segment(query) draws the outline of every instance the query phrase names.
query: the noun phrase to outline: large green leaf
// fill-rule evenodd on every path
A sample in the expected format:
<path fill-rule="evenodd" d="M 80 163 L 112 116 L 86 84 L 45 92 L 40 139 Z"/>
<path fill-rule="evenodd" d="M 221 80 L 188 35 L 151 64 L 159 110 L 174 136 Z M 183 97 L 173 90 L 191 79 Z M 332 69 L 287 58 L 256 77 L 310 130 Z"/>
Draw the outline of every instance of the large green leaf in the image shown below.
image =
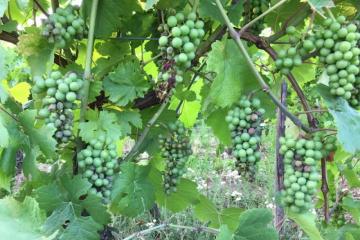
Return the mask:
<path fill-rule="evenodd" d="M 8 0 L 0 0 L 0 16 L 1 18 L 4 14 L 8 6 Z"/>
<path fill-rule="evenodd" d="M 28 197 L 27 196 L 23 202 L 19 202 L 12 198 L 8 197 L 0 200 L 0 233 L 1 239 L 27 240 L 37 240 L 42 238 L 40 229 L 45 219 L 45 214 L 41 211 L 37 202 L 32 198 Z"/>
<path fill-rule="evenodd" d="M 257 240 L 261 239 L 272 240 L 277 240 L 278 236 L 277 232 L 271 225 L 272 219 L 273 217 L 271 211 L 267 209 L 251 209 L 246 211 L 241 214 L 239 224 L 237 229 L 234 234 L 234 240 Z"/>
<path fill-rule="evenodd" d="M 1 115 L 0 117 L 0 137 L 1 135 L 0 142 L 0 148 L 4 148 L 8 146 L 9 142 L 9 134 L 6 128 L 2 122 Z"/>
<path fill-rule="evenodd" d="M 257 82 L 246 61 L 240 52 L 234 41 L 230 39 L 225 39 L 222 41 L 218 41 L 212 44 L 212 48 L 207 61 L 207 71 L 216 73 L 216 76 L 211 86 L 209 96 L 213 103 L 221 107 L 226 107 L 231 105 L 239 100 L 242 94 L 243 94 L 247 91 L 255 90 Z"/>
<path fill-rule="evenodd" d="M 335 5 L 333 1 L 334 0 L 308 0 L 308 2 L 312 8 L 316 10 L 317 11 L 321 12 L 323 11 L 322 8 L 326 7 L 331 8 L 329 7 L 334 7 Z"/>
<path fill-rule="evenodd" d="M 117 68 L 106 77 L 104 81 L 104 88 L 106 95 L 108 95 L 110 100 L 120 106 L 124 106 L 135 99 L 139 97 L 143 97 L 149 86 L 148 82 L 146 80 L 144 75 L 141 71 L 139 60 L 131 59 L 126 61 L 119 64 Z"/>
<path fill-rule="evenodd" d="M 216 137 L 220 140 L 222 144 L 227 145 L 231 144 L 231 136 L 230 131 L 227 124 L 225 120 L 225 117 L 227 113 L 227 109 L 218 109 L 210 114 L 210 116 L 208 116 L 206 120 L 206 124 L 211 127 Z"/>
<path fill-rule="evenodd" d="M 142 122 L 140 113 L 136 111 L 132 111 L 128 110 L 130 111 L 124 111 L 118 112 L 116 113 L 120 124 L 121 126 L 121 131 L 124 136 L 129 134 L 130 132 L 131 134 L 131 125 L 135 127 L 136 128 L 142 128 Z"/>
<path fill-rule="evenodd" d="M 348 184 L 349 184 L 350 188 L 359 188 L 360 186 L 360 179 L 358 175 L 355 171 L 354 169 L 347 168 L 343 170 L 343 173 L 346 179 Z"/>
<path fill-rule="evenodd" d="M 220 210 L 216 207 L 214 203 L 204 196 L 199 196 L 199 202 L 195 205 L 194 210 L 195 215 L 201 222 L 209 223 L 213 227 L 218 228 L 225 223 L 232 232 L 238 227 L 240 215 L 241 215 L 244 209 L 236 208 L 227 208 Z"/>
<path fill-rule="evenodd" d="M 99 238 L 99 231 L 103 229 L 103 226 L 96 222 L 90 217 L 79 217 L 81 218 L 76 218 L 65 230 L 63 234 L 61 235 L 59 239 L 62 240 L 98 240 Z"/>
<path fill-rule="evenodd" d="M 324 240 L 321 235 L 317 227 L 316 226 L 315 217 L 314 215 L 309 213 L 299 214 L 294 213 L 289 211 L 287 214 L 288 217 L 296 222 L 304 232 L 308 235 L 311 240 Z"/>
<path fill-rule="evenodd" d="M 360 225 L 360 200 L 355 200 L 349 197 L 345 197 L 343 200 L 343 202 L 342 206 L 352 215 L 355 222 L 359 225 Z"/>
<path fill-rule="evenodd" d="M 75 216 L 75 212 L 72 204 L 70 203 L 64 203 L 54 210 L 51 214 L 47 219 L 43 226 L 43 232 L 48 235 L 52 234 L 59 229 L 60 229 L 65 225 L 70 223 L 74 220 Z"/>
<path fill-rule="evenodd" d="M 152 207 L 154 203 L 155 199 L 154 191 L 153 186 L 147 178 L 148 174 L 149 174 L 150 166 L 141 166 L 131 162 L 128 162 L 121 165 L 121 172 L 115 181 L 113 187 L 111 198 L 111 208 L 112 212 L 119 213 L 123 215 L 133 217 L 138 215 L 144 212 Z"/>
<path fill-rule="evenodd" d="M 342 98 L 337 98 L 331 95 L 328 87 L 324 85 L 319 85 L 318 90 L 324 99 L 329 111 L 335 119 L 336 125 L 338 130 L 337 137 L 339 141 L 343 146 L 346 151 L 352 153 L 356 153 L 360 151 L 360 134 L 353 134 L 356 133 L 360 133 L 360 113 L 349 106 L 348 102 Z"/>
<path fill-rule="evenodd" d="M 306 3 L 302 3 L 301 1 L 295 0 L 289 0 L 291 1 L 286 1 L 282 6 L 273 11 L 272 11 L 267 15 L 265 17 L 265 21 L 268 26 L 272 28 L 274 32 L 277 32 L 290 17 L 294 15 L 294 12 L 299 11 L 297 10 L 301 8 L 304 10 L 300 12 L 299 17 L 300 19 L 302 14 L 304 18 L 308 16 L 308 12 L 306 8 L 305 9 Z"/>
<path fill-rule="evenodd" d="M 220 230 L 220 232 L 217 237 L 216 240 L 231 240 L 233 236 L 232 235 L 231 231 L 228 229 L 227 225 L 222 225 L 219 230 Z"/>
<path fill-rule="evenodd" d="M 107 0 L 105 1 L 99 1 L 98 5 L 95 28 L 95 36 L 100 38 L 104 38 L 109 36 L 119 28 L 121 24 L 121 18 L 130 18 L 134 11 L 143 11 L 138 1 L 130 0 L 120 0 L 122 1 L 114 0 Z M 85 18 L 89 17 L 90 15 L 92 0 L 83 1 L 83 13 L 85 16 Z"/>
<path fill-rule="evenodd" d="M 54 130 L 46 126 L 44 126 L 40 128 L 35 128 L 34 124 L 37 114 L 36 115 L 36 110 L 27 110 L 21 113 L 20 113 L 18 117 L 21 124 L 26 135 L 27 134 L 28 135 L 32 144 L 38 145 L 40 149 L 46 157 L 51 158 L 55 157 L 56 155 L 55 151 L 56 149 L 56 140 L 52 137 Z"/>
<path fill-rule="evenodd" d="M 19 52 L 26 58 L 31 68 L 32 76 L 40 76 L 46 72 L 47 70 L 51 68 L 54 58 L 54 46 L 50 45 L 46 39 L 42 37 L 40 28 L 32 27 L 28 27 L 30 28 L 26 28 L 26 33 L 19 36 L 19 40 L 18 47 Z"/>
<path fill-rule="evenodd" d="M 200 17 L 205 18 L 209 18 L 213 20 L 217 21 L 223 24 L 225 24 L 225 22 L 216 4 L 215 0 L 200 0 L 199 9 L 199 11 Z M 237 0 L 235 4 L 232 4 L 228 6 L 226 6 L 226 0 L 221 0 L 222 5 L 223 5 L 227 12 L 230 20 L 237 26 L 241 18 L 243 11 L 243 0 L 238 1 Z"/>
<path fill-rule="evenodd" d="M 101 198 L 92 194 L 88 194 L 88 192 L 91 187 L 90 183 L 79 175 L 72 177 L 65 175 L 59 179 L 47 185 L 42 186 L 35 190 L 35 196 L 41 208 L 49 212 L 55 211 L 59 215 L 64 212 L 69 212 L 68 209 L 65 209 L 65 205 L 70 205 L 72 211 L 75 213 L 76 217 L 80 217 L 82 212 L 85 210 L 95 221 L 101 224 L 105 224 L 109 222 L 110 217 L 105 206 L 101 203 Z M 47 228 L 48 232 L 52 228 Z"/>
<path fill-rule="evenodd" d="M 360 239 L 360 228 L 358 225 L 352 224 L 346 224 L 340 228 L 336 228 L 334 227 L 328 226 L 325 233 L 324 234 L 325 239 L 328 240 L 355 240 Z"/>
<path fill-rule="evenodd" d="M 93 139 L 97 138 L 101 135 L 105 135 L 112 138 L 114 140 L 118 140 L 122 134 L 121 131 L 121 126 L 118 122 L 118 119 L 115 113 L 112 113 L 108 111 L 102 111 L 98 112 L 96 111 L 92 111 L 87 118 L 88 122 L 83 122 L 79 124 L 79 131 L 80 129 L 79 135 L 85 142 L 89 142 Z"/>
<path fill-rule="evenodd" d="M 153 185 L 156 191 L 156 201 L 159 205 L 164 207 L 168 209 L 173 212 L 179 212 L 185 209 L 192 204 L 195 204 L 198 200 L 199 196 L 199 192 L 197 190 L 197 185 L 193 182 L 187 179 L 181 179 L 177 187 L 177 191 L 168 195 L 165 193 L 164 188 L 161 172 L 154 168 L 153 167 L 149 175 L 149 179 Z"/>

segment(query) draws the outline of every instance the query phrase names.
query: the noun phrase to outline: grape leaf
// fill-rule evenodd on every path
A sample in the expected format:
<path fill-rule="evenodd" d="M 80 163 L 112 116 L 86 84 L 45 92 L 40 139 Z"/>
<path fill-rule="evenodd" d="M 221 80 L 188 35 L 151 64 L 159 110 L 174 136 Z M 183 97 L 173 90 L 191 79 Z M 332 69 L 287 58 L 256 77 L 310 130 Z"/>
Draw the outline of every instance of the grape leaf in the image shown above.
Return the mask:
<path fill-rule="evenodd" d="M 116 213 L 120 213 L 123 215 L 133 217 L 138 215 L 148 210 L 153 206 L 155 199 L 153 186 L 147 178 L 148 173 L 149 175 L 150 166 L 141 166 L 131 162 L 127 162 L 120 165 L 121 171 L 120 175 L 116 179 L 114 183 L 112 192 L 111 197 L 111 208 L 112 212 Z"/>
<path fill-rule="evenodd" d="M 42 186 L 35 190 L 35 196 L 41 208 L 48 212 L 57 211 L 59 214 L 64 211 L 64 204 L 71 204 L 72 208 L 75 213 L 76 217 L 80 217 L 84 209 L 95 221 L 101 224 L 105 224 L 109 222 L 110 218 L 105 206 L 101 203 L 101 198 L 92 194 L 88 194 L 89 189 L 91 188 L 91 184 L 86 180 L 79 175 L 72 177 L 65 175 L 58 180 L 47 185 Z"/>
<path fill-rule="evenodd" d="M 9 135 L 8 131 L 2 122 L 1 115 L 0 116 L 0 137 L 1 135 L 0 142 L 0 148 L 6 148 L 8 146 L 9 142 Z"/>
<path fill-rule="evenodd" d="M 317 227 L 316 226 L 315 217 L 314 215 L 310 213 L 306 213 L 300 214 L 294 213 L 290 211 L 288 211 L 287 214 L 288 217 L 297 223 L 304 232 L 308 235 L 311 240 L 323 240 L 323 239 Z"/>
<path fill-rule="evenodd" d="M 267 209 L 262 209 L 251 209 L 246 211 L 241 214 L 238 227 L 234 234 L 234 240 L 257 240 L 259 239 L 274 240 L 278 239 L 278 235 L 276 230 L 272 227 L 269 227 L 273 217 L 271 212 Z"/>
<path fill-rule="evenodd" d="M 342 202 L 342 206 L 353 216 L 354 221 L 358 224 L 360 224 L 360 200 L 355 200 L 349 197 L 345 197 Z"/>
<path fill-rule="evenodd" d="M 300 20 L 302 16 L 304 19 L 308 16 L 308 12 L 305 7 L 307 3 L 302 3 L 301 1 L 297 1 L 291 0 L 293 1 L 288 1 L 278 8 L 276 10 L 272 11 L 267 15 L 265 17 L 266 24 L 273 29 L 274 33 L 275 32 L 279 31 L 282 26 L 290 17 L 294 15 L 294 12 L 298 12 L 301 7 L 305 10 L 301 11 L 301 16 L 298 16 Z M 301 21 L 298 27 L 302 27 L 303 23 Z"/>
<path fill-rule="evenodd" d="M 120 18 L 130 18 L 134 12 L 138 11 L 142 11 L 142 9 L 138 2 L 139 1 L 128 0 L 124 0 L 120 3 L 116 0 L 108 0 L 106 1 L 99 1 L 97 11 L 95 27 L 95 36 L 99 38 L 104 38 L 109 36 L 119 28 L 121 23 Z M 83 1 L 82 8 L 82 12 L 85 18 L 90 17 L 92 1 Z"/>
<path fill-rule="evenodd" d="M 359 188 L 360 186 L 360 180 L 357 174 L 354 169 L 347 168 L 343 170 L 343 175 L 344 175 L 346 179 L 348 184 L 349 184 L 350 188 Z"/>
<path fill-rule="evenodd" d="M 0 25 L 0 32 L 3 31 L 7 32 L 11 32 L 16 31 L 17 27 L 17 23 L 18 25 L 17 21 L 9 20 L 11 21 L 4 23 L 6 24 Z"/>
<path fill-rule="evenodd" d="M 38 129 L 34 127 L 34 124 L 36 116 L 36 110 L 26 110 L 21 113 L 20 113 L 18 117 L 21 124 L 25 133 L 29 136 L 30 140 L 31 143 L 39 146 L 40 149 L 46 157 L 51 158 L 55 157 L 56 155 L 55 151 L 56 149 L 56 141 L 52 136 L 54 132 L 54 129 L 52 129 L 46 126 L 44 126 Z"/>
<path fill-rule="evenodd" d="M 169 130 L 162 125 L 164 124 L 154 124 L 150 129 L 150 130 L 142 144 L 138 152 L 146 152 L 151 155 L 155 154 L 159 152 L 159 148 L 158 139 L 159 135 L 165 133 Z M 176 121 L 176 115 L 175 111 L 165 109 L 157 120 L 157 123 L 164 123 L 169 122 Z M 140 112 L 142 116 L 143 122 L 146 123 L 151 119 L 158 110 L 160 106 L 153 106 L 155 107 L 147 108 Z M 143 124 L 143 129 L 145 129 L 146 125 L 147 124 Z"/>
<path fill-rule="evenodd" d="M 33 27 L 29 27 L 24 30 L 27 30 L 25 34 L 20 35 L 18 45 L 18 49 L 21 54 L 26 58 L 28 63 L 31 68 L 32 76 L 40 76 L 45 73 L 49 69 L 50 69 L 54 59 L 54 46 L 50 45 L 46 39 L 42 37 L 40 28 Z"/>
<path fill-rule="evenodd" d="M 145 6 L 145 10 L 147 11 L 151 9 L 157 4 L 159 0 L 146 0 Z"/>
<path fill-rule="evenodd" d="M 149 86 L 148 82 L 145 79 L 145 77 L 141 70 L 139 61 L 136 59 L 131 59 L 124 62 L 120 63 L 116 69 L 107 76 L 104 80 L 104 88 L 106 95 L 108 95 L 110 100 L 120 106 L 124 106 L 133 100 L 139 97 L 143 97 L 145 92 L 148 90 Z"/>
<path fill-rule="evenodd" d="M 26 197 L 23 202 L 19 202 L 12 198 L 8 197 L 0 200 L 0 235 L 2 239 L 31 240 L 37 240 L 43 237 L 40 232 L 41 225 L 42 225 L 45 219 L 45 215 L 40 209 L 38 203 L 34 199 L 30 197 Z"/>
<path fill-rule="evenodd" d="M 324 85 L 320 84 L 317 88 L 318 92 L 320 93 L 329 109 L 329 111 L 334 118 L 338 130 L 337 137 L 339 141 L 347 152 L 352 153 L 356 153 L 360 151 L 360 134 L 353 134 L 356 133 L 360 133 L 360 113 L 350 107 L 348 103 L 345 99 L 341 98 L 337 98 L 331 95 L 328 87 Z"/>
<path fill-rule="evenodd" d="M 96 76 L 96 78 L 101 79 L 107 74 L 122 61 L 123 61 L 125 55 L 130 52 L 130 46 L 128 42 L 124 42 L 120 41 L 117 39 L 111 39 L 106 41 L 100 42 L 95 45 L 96 50 L 104 57 L 102 57 L 96 60 L 96 65 L 94 68 L 94 72 Z"/>
<path fill-rule="evenodd" d="M 213 132 L 218 139 L 225 145 L 227 145 L 231 144 L 231 135 L 228 126 L 225 121 L 225 117 L 227 113 L 227 109 L 219 109 L 214 111 L 207 117 L 206 122 L 207 125 L 212 128 Z"/>
<path fill-rule="evenodd" d="M 225 24 L 225 22 L 216 4 L 215 0 L 200 0 L 199 9 L 199 13 L 200 17 L 205 18 L 209 18 L 215 21 L 217 21 L 223 24 Z M 226 0 L 221 0 L 221 2 L 228 14 L 228 16 L 232 23 L 236 24 L 237 26 L 241 18 L 243 11 L 243 0 L 237 2 L 228 6 L 226 6 Z"/>
<path fill-rule="evenodd" d="M 226 224 L 229 230 L 234 231 L 238 228 L 239 222 L 240 217 L 244 210 L 239 208 L 225 208 L 221 210 L 218 210 L 214 203 L 212 203 L 209 199 L 204 196 L 199 196 L 199 202 L 195 205 L 194 210 L 195 216 L 201 221 L 208 223 L 209 221 L 209 226 L 216 228 L 219 228 L 221 225 Z"/>
<path fill-rule="evenodd" d="M 99 112 L 93 111 L 93 115 L 87 122 L 83 122 L 79 124 L 79 131 L 80 129 L 79 135 L 85 142 L 89 142 L 93 139 L 97 138 L 101 135 L 105 135 L 110 137 L 115 140 L 119 139 L 121 135 L 121 126 L 118 122 L 118 119 L 115 113 L 112 113 L 107 111 L 103 111 Z"/>
<path fill-rule="evenodd" d="M 128 110 L 129 111 L 124 111 L 118 112 L 116 113 L 119 121 L 120 126 L 121 124 L 121 129 L 122 135 L 128 135 L 130 132 L 131 134 L 131 125 L 132 125 L 137 128 L 142 128 L 142 122 L 140 113 L 136 111 L 132 111 Z"/>
<path fill-rule="evenodd" d="M 153 185 L 156 191 L 155 193 L 156 197 L 156 201 L 159 205 L 164 207 L 168 209 L 173 212 L 179 212 L 187 208 L 188 206 L 197 202 L 199 198 L 199 193 L 197 190 L 197 184 L 187 179 L 182 178 L 177 186 L 177 191 L 169 195 L 165 194 L 162 176 L 160 171 L 154 168 L 152 168 L 149 175 L 149 179 Z"/>
<path fill-rule="evenodd" d="M 220 232 L 217 237 L 216 240 L 231 240 L 233 237 L 231 232 L 227 226 L 228 225 L 222 225 L 219 230 L 220 230 Z"/>
<path fill-rule="evenodd" d="M 103 226 L 93 220 L 93 218 L 88 216 L 89 217 L 83 217 L 77 218 L 65 229 L 64 233 L 60 236 L 59 240 L 74 240 L 72 239 L 81 240 L 97 240 L 99 239 L 99 235 L 98 231 L 102 230 Z"/>
<path fill-rule="evenodd" d="M 334 0 L 309 0 L 307 1 L 312 8 L 319 12 L 323 12 L 322 8 L 326 7 L 329 8 L 334 7 L 335 5 L 333 1 Z"/>
<path fill-rule="evenodd" d="M 3 16 L 8 6 L 8 0 L 0 0 L 0 17 L 4 17 Z"/>
<path fill-rule="evenodd" d="M 89 99 L 88 97 L 89 102 L 91 102 L 95 101 L 97 96 L 99 96 L 99 95 L 101 91 L 102 90 L 103 90 L 102 82 L 100 81 L 92 81 L 91 83 L 90 81 L 89 95 Z"/>
<path fill-rule="evenodd" d="M 74 209 L 71 203 L 64 203 L 54 210 L 51 214 L 46 220 L 43 226 L 43 231 L 46 235 L 50 235 L 52 234 L 59 229 L 61 229 L 63 225 L 67 225 L 72 223 L 73 219 L 75 218 L 75 214 Z"/>
<path fill-rule="evenodd" d="M 217 208 L 214 203 L 209 200 L 209 199 L 202 195 L 199 198 L 199 203 L 195 205 L 194 210 L 195 215 L 200 221 L 205 222 L 209 222 L 211 227 L 217 227 L 222 224 L 221 221 L 220 211 Z"/>
<path fill-rule="evenodd" d="M 7 191 L 8 192 L 12 191 L 11 190 L 10 187 L 11 179 L 12 181 L 12 176 L 10 176 L 6 174 L 4 174 L 1 170 L 0 173 L 0 189 L 3 189 Z"/>
<path fill-rule="evenodd" d="M 66 202 L 63 198 L 61 190 L 56 183 L 57 182 L 53 182 L 46 185 L 42 186 L 38 188 L 34 191 L 34 195 L 41 208 L 48 212 L 55 210 L 58 206 L 59 206 Z"/>
<path fill-rule="evenodd" d="M 230 39 L 226 39 L 222 41 L 218 41 L 212 44 L 212 49 L 208 56 L 207 65 L 207 71 L 216 73 L 216 76 L 210 88 L 209 96 L 213 103 L 223 108 L 229 106 L 238 101 L 244 92 L 244 90 L 251 91 L 256 87 L 257 82 L 246 61 L 241 54 L 234 41 Z"/>

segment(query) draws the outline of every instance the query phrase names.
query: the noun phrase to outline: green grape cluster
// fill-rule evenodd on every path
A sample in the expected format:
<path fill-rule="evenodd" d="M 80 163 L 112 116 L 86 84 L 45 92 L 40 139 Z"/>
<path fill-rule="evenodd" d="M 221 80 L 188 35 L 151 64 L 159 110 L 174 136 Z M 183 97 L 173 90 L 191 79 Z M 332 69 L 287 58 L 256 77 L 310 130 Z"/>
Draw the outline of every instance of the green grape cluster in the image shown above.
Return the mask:
<path fill-rule="evenodd" d="M 225 119 L 231 132 L 233 147 L 233 153 L 237 160 L 236 165 L 240 174 L 250 180 L 254 179 L 257 167 L 257 164 L 261 158 L 261 153 L 259 150 L 261 137 L 262 127 L 261 125 L 265 111 L 261 106 L 260 100 L 256 98 L 250 100 L 245 97 L 243 97 L 239 102 L 235 108 L 229 111 Z"/>
<path fill-rule="evenodd" d="M 322 152 L 323 146 L 322 142 L 314 139 L 307 139 L 301 138 L 295 139 L 291 137 L 283 137 L 279 139 L 281 145 L 280 148 L 280 153 L 284 158 L 284 188 L 282 191 L 282 204 L 287 207 L 293 212 L 297 213 L 306 211 L 312 207 L 312 198 L 315 194 L 317 190 L 317 186 L 320 179 L 317 164 L 323 156 Z"/>
<path fill-rule="evenodd" d="M 44 119 L 46 124 L 56 129 L 54 136 L 57 140 L 59 142 L 65 143 L 69 141 L 72 136 L 73 120 L 73 111 L 77 106 L 75 102 L 78 98 L 79 92 L 83 84 L 83 80 L 78 77 L 76 73 L 70 72 L 63 76 L 59 71 L 53 71 L 46 80 L 38 78 L 33 88 L 33 93 L 45 93 L 46 95 L 42 100 L 42 107 L 38 113 L 38 117 Z"/>
<path fill-rule="evenodd" d="M 78 166 L 83 177 L 87 178 L 92 185 L 90 192 L 104 198 L 105 202 L 108 202 L 111 192 L 112 185 L 114 172 L 118 167 L 117 155 L 116 146 L 113 139 L 109 138 L 104 135 L 100 135 L 97 139 L 93 139 L 88 144 L 85 149 L 81 150 L 77 155 Z"/>
<path fill-rule="evenodd" d="M 244 2 L 244 7 L 245 11 L 243 13 L 246 22 L 249 22 L 257 17 L 267 10 L 271 1 L 269 0 L 248 0 Z M 251 25 L 251 30 L 255 33 L 261 33 L 264 27 L 264 19 L 259 19 L 252 27 Z"/>
<path fill-rule="evenodd" d="M 275 64 L 278 70 L 280 70 L 281 73 L 285 75 L 289 74 L 292 69 L 296 66 L 300 66 L 302 64 L 302 60 L 301 56 L 298 52 L 298 49 L 295 47 L 291 47 L 286 50 L 283 49 L 278 52 L 278 57 L 275 62 Z"/>
<path fill-rule="evenodd" d="M 205 34 L 203 21 L 199 20 L 194 12 L 192 12 L 186 16 L 180 12 L 176 14 L 168 17 L 165 25 L 161 25 L 158 30 L 162 32 L 162 35 L 159 39 L 159 46 L 163 54 L 159 63 L 162 67 L 158 78 L 160 81 L 183 82 L 183 74 L 185 70 L 191 66 L 191 62 L 195 57 L 196 50 Z"/>
<path fill-rule="evenodd" d="M 357 75 L 356 78 L 356 80 L 354 84 L 354 90 L 352 91 L 352 95 L 349 101 L 350 105 L 355 108 L 359 108 L 360 106 L 360 75 Z"/>
<path fill-rule="evenodd" d="M 302 59 L 300 54 L 300 50 L 296 46 L 300 40 L 298 36 L 296 34 L 296 28 L 293 26 L 289 26 L 286 30 L 287 36 L 289 37 L 289 41 L 291 45 L 289 48 L 285 49 L 281 49 L 278 53 L 278 57 L 275 62 L 276 67 L 281 73 L 285 75 L 289 74 L 292 69 L 296 66 L 300 66 L 302 63 Z"/>
<path fill-rule="evenodd" d="M 320 57 L 319 58 L 325 67 L 325 71 L 329 77 L 330 94 L 337 96 L 342 97 L 349 101 L 352 99 L 352 93 L 357 91 L 355 87 L 357 80 L 356 76 L 358 75 L 360 71 L 359 67 L 360 61 L 359 57 L 360 53 L 360 49 L 357 45 L 360 37 L 356 24 L 347 22 L 345 16 L 339 16 L 336 20 L 329 18 L 325 20 L 321 26 L 315 26 L 312 34 L 307 37 L 302 44 L 303 48 L 303 52 L 312 52 L 317 51 Z"/>
<path fill-rule="evenodd" d="M 337 141 L 337 137 L 334 135 L 326 135 L 326 133 L 324 132 L 317 132 L 314 136 L 314 141 L 318 141 L 322 142 L 323 146 L 322 150 L 321 151 L 324 158 L 328 157 L 331 153 L 336 152 L 337 148 L 336 141 Z"/>
<path fill-rule="evenodd" d="M 180 179 L 185 173 L 185 165 L 187 161 L 189 156 L 192 152 L 190 144 L 189 133 L 188 131 L 180 121 L 169 124 L 170 135 L 166 136 L 159 136 L 159 141 L 161 148 L 162 157 L 166 159 L 166 164 L 164 176 L 164 187 L 166 194 L 171 194 L 172 192 L 176 192 L 177 188 L 176 187 Z"/>
<path fill-rule="evenodd" d="M 346 221 L 345 216 L 345 210 L 339 205 L 334 211 L 334 213 L 330 221 L 331 224 L 339 228 L 340 228 L 345 225 Z"/>
<path fill-rule="evenodd" d="M 74 39 L 82 39 L 87 32 L 84 20 L 79 16 L 79 8 L 69 5 L 65 8 L 57 8 L 55 13 L 52 14 L 43 22 L 44 26 L 42 34 L 47 38 L 50 43 L 55 43 L 55 46 L 59 48 L 64 48 Z"/>

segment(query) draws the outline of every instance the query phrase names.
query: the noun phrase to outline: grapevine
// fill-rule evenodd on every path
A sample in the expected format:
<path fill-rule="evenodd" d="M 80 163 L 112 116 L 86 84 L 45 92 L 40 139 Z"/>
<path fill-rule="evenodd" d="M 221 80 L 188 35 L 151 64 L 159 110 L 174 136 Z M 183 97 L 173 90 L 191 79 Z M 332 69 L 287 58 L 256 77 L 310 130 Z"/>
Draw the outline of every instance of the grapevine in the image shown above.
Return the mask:
<path fill-rule="evenodd" d="M 42 35 L 48 39 L 49 43 L 55 43 L 56 48 L 65 48 L 68 44 L 72 42 L 73 39 L 82 39 L 87 33 L 84 20 L 79 16 L 79 9 L 73 6 L 69 5 L 65 8 L 57 8 L 55 13 L 49 16 L 49 18 L 44 20 L 43 24 L 44 24 Z"/>
<path fill-rule="evenodd" d="M 45 93 L 45 97 L 42 100 L 42 107 L 38 112 L 38 117 L 44 119 L 47 125 L 56 129 L 54 136 L 58 142 L 66 143 L 72 138 L 73 121 L 74 115 L 73 110 L 77 108 L 76 100 L 79 99 L 79 92 L 83 84 L 83 79 L 78 78 L 77 74 L 69 72 L 63 76 L 59 71 L 53 71 L 47 79 L 38 78 L 33 88 L 33 93 Z"/>
<path fill-rule="evenodd" d="M 169 136 L 160 136 L 159 141 L 161 148 L 162 157 L 166 159 L 166 164 L 164 176 L 164 186 L 166 194 L 178 191 L 176 187 L 180 179 L 185 173 L 185 165 L 187 161 L 188 157 L 192 153 L 189 137 L 189 133 L 181 122 L 179 121 L 168 125 L 171 132 Z"/>
<path fill-rule="evenodd" d="M 318 4 L 313 1 L 261 0 L 121 1 L 64 1 L 52 0 L 16 1 L 0 1 L 0 227 L 0 235 L 5 239 L 41 239 L 54 238 L 63 240 L 82 239 L 230 239 L 296 239 L 300 236 L 306 239 L 348 238 L 357 240 L 359 197 L 357 193 L 360 160 L 360 33 L 359 8 L 354 1 L 326 1 L 333 4 Z"/>
<path fill-rule="evenodd" d="M 261 106 L 260 100 L 256 98 L 249 100 L 243 97 L 235 108 L 229 111 L 226 117 L 226 121 L 231 132 L 234 156 L 235 156 L 237 160 L 236 165 L 240 174 L 251 180 L 254 178 L 258 161 L 261 159 L 261 152 L 259 151 L 262 128 L 261 124 L 263 120 L 263 116 L 265 111 Z"/>

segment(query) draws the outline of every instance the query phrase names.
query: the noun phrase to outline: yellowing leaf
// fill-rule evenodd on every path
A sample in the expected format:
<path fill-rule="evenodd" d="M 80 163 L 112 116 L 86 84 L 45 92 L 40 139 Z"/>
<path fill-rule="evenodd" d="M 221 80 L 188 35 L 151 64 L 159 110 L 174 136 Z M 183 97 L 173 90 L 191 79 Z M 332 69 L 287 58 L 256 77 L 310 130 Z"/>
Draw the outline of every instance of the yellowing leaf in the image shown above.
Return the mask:
<path fill-rule="evenodd" d="M 25 82 L 22 82 L 16 85 L 12 88 L 9 89 L 10 94 L 14 97 L 16 101 L 21 102 L 19 103 L 23 104 L 27 102 L 30 95 L 30 91 L 31 87 L 30 84 L 29 84 Z"/>

